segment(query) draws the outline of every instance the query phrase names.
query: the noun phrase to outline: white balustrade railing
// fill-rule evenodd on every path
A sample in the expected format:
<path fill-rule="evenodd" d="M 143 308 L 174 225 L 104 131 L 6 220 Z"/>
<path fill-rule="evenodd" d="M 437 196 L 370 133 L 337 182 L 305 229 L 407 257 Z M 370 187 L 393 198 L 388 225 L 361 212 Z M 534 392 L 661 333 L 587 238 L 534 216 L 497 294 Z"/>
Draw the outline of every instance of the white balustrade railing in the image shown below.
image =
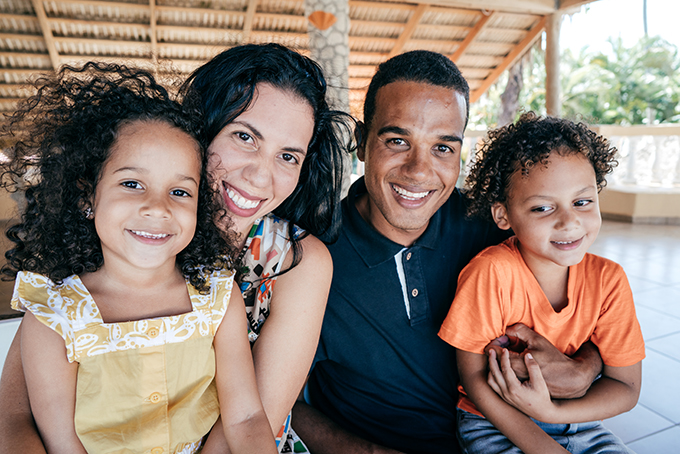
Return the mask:
<path fill-rule="evenodd" d="M 619 164 L 608 178 L 608 187 L 623 186 L 633 189 L 638 188 L 666 190 L 680 190 L 680 125 L 635 126 L 599 125 L 592 127 L 596 132 L 605 136 L 618 151 L 618 160 Z M 487 135 L 485 130 L 467 130 L 462 153 L 464 162 L 458 184 L 462 185 L 479 143 Z"/>

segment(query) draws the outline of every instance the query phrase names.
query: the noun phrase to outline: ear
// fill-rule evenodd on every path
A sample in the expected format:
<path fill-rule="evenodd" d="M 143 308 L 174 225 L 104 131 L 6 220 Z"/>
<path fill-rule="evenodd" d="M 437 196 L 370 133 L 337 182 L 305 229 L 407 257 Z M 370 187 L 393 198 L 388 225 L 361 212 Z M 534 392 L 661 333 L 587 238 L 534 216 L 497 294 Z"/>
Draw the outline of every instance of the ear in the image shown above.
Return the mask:
<path fill-rule="evenodd" d="M 364 123 L 360 121 L 357 121 L 354 133 L 357 146 L 357 157 L 360 161 L 365 162 L 365 154 L 366 128 Z"/>
<path fill-rule="evenodd" d="M 507 210 L 504 204 L 497 202 L 492 205 L 491 210 L 492 217 L 494 221 L 500 229 L 505 230 L 509 230 L 511 227 L 511 225 L 507 215 Z"/>
<path fill-rule="evenodd" d="M 77 203 L 79 209 L 87 219 L 93 219 L 94 215 L 93 211 L 94 201 L 94 195 L 92 189 L 92 185 L 84 179 L 79 179 L 76 183 L 77 188 L 83 192 Z"/>

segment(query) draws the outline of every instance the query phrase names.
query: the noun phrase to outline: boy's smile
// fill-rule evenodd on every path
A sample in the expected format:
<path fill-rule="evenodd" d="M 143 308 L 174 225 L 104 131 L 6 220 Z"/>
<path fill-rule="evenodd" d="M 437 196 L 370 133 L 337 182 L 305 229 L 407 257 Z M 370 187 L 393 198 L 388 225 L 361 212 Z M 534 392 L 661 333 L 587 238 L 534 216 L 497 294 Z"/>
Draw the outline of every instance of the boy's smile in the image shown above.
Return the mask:
<path fill-rule="evenodd" d="M 527 176 L 518 171 L 512 175 L 509 187 L 508 199 L 505 205 L 498 203 L 491 209 L 497 224 L 502 228 L 512 228 L 520 243 L 519 248 L 526 263 L 535 275 L 540 274 L 553 266 L 566 267 L 579 263 L 597 236 L 601 225 L 595 172 L 590 161 L 581 154 L 551 152 L 547 167 L 539 163 L 530 169 Z"/>

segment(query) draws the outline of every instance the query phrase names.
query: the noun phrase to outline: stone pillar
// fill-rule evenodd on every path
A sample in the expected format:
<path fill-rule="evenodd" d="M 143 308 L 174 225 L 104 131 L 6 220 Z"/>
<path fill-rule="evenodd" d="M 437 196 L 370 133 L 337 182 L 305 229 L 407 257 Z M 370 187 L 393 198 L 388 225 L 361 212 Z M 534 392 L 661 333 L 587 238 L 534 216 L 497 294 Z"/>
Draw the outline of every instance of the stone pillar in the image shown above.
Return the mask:
<path fill-rule="evenodd" d="M 328 84 L 327 100 L 333 109 L 349 112 L 349 97 L 348 78 L 349 56 L 349 7 L 348 0 L 305 0 L 305 14 L 309 21 L 308 26 L 310 57 L 318 63 L 322 68 Z"/>
<path fill-rule="evenodd" d="M 560 63 L 560 32 L 562 16 L 561 12 L 557 11 L 549 16 L 546 22 L 546 52 L 545 56 L 546 76 L 546 110 L 548 115 L 555 116 L 561 116 L 561 110 L 560 77 L 559 71 Z"/>

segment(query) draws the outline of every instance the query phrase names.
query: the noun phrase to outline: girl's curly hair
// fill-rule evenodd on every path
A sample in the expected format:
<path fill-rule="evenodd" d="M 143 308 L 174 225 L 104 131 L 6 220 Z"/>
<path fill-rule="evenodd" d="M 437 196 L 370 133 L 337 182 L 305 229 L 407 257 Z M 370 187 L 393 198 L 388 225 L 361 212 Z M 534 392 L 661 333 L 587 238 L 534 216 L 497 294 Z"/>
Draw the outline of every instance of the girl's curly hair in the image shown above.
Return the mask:
<path fill-rule="evenodd" d="M 491 208 L 496 202 L 506 203 L 512 175 L 520 170 L 525 176 L 534 165 L 547 165 L 551 153 L 555 152 L 563 155 L 572 154 L 581 154 L 588 159 L 594 168 L 598 192 L 606 185 L 605 177 L 618 164 L 615 158 L 616 148 L 612 147 L 608 140 L 592 131 L 586 124 L 553 117 L 539 117 L 533 112 L 523 113 L 516 123 L 490 131 L 486 140 L 476 154 L 476 159 L 466 180 L 466 192 L 469 202 L 467 214 L 492 221 Z"/>
<path fill-rule="evenodd" d="M 5 254 L 8 262 L 0 271 L 4 279 L 13 279 L 19 270 L 31 271 L 45 275 L 58 284 L 71 275 L 97 271 L 103 264 L 102 250 L 93 219 L 87 219 L 83 213 L 89 207 L 102 172 L 122 125 L 137 121 L 155 121 L 164 122 L 179 129 L 195 139 L 202 120 L 199 110 L 190 101 L 181 105 L 146 71 L 118 65 L 89 62 L 79 68 L 65 66 L 54 76 L 45 75 L 36 80 L 37 94 L 22 103 L 3 128 L 2 136 L 17 142 L 8 152 L 8 160 L 0 165 L 2 186 L 10 191 L 25 190 L 26 205 L 19 224 L 10 227 L 6 235 L 16 245 Z M 219 208 L 206 168 L 208 157 L 204 148 L 196 140 L 196 151 L 201 158 L 202 168 L 199 187 L 196 231 L 191 243 L 177 255 L 177 265 L 186 278 L 201 292 L 209 291 L 208 273 L 232 264 L 231 234 L 224 234 L 215 224 L 225 222 L 225 212 Z"/>

